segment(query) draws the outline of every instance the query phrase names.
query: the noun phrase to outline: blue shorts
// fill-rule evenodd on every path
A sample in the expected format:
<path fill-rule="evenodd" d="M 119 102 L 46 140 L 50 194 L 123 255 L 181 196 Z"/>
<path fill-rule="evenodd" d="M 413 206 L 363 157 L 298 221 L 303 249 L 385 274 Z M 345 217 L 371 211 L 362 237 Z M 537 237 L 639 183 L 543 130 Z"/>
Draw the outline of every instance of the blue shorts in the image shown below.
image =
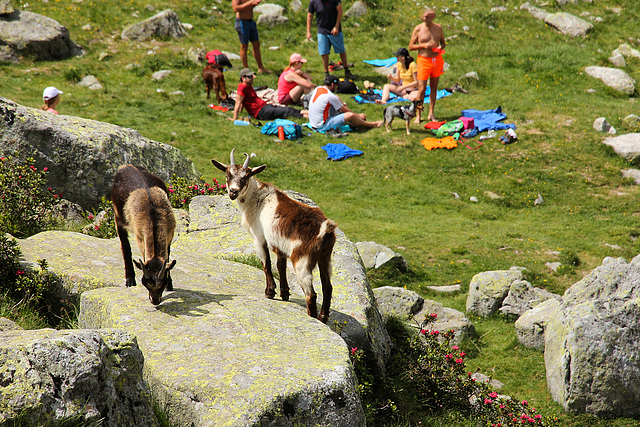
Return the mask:
<path fill-rule="evenodd" d="M 329 35 L 317 34 L 318 40 L 318 50 L 320 55 L 329 55 L 332 45 L 336 54 L 346 53 L 343 37 L 343 32 L 340 32 L 337 36 Z"/>
<path fill-rule="evenodd" d="M 238 32 L 241 45 L 247 45 L 251 42 L 258 42 L 259 40 L 257 26 L 254 20 L 242 20 L 236 17 L 234 29 Z"/>
<path fill-rule="evenodd" d="M 331 129 L 336 129 L 340 128 L 346 124 L 345 118 L 345 114 L 342 113 L 335 116 L 330 117 L 326 120 L 322 126 L 316 129 L 318 131 L 324 132 Z"/>

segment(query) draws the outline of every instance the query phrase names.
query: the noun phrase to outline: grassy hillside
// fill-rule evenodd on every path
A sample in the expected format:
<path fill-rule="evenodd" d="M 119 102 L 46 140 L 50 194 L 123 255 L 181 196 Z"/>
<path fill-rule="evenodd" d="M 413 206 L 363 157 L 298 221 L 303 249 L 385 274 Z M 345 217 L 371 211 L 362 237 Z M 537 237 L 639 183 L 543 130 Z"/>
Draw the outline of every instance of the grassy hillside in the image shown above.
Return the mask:
<path fill-rule="evenodd" d="M 606 136 L 591 128 L 596 117 L 604 117 L 623 134 L 621 120 L 630 113 L 638 114 L 637 93 L 632 98 L 615 92 L 582 72 L 589 65 L 607 66 L 609 54 L 623 42 L 640 49 L 637 28 L 640 13 L 635 0 L 598 1 L 556 8 L 552 1 L 545 9 L 550 12 L 561 10 L 579 16 L 584 12 L 603 19 L 587 37 L 577 38 L 561 35 L 520 8 L 520 1 L 432 2 L 449 42 L 444 57 L 450 68 L 440 79 L 441 88 L 460 82 L 469 94 L 455 94 L 437 102 L 436 113 L 443 120 L 457 119 L 462 109 L 488 109 L 502 106 L 508 122 L 517 124 L 518 142 L 505 147 L 494 137 L 480 148 L 426 151 L 419 142 L 430 134 L 414 125 L 408 138 L 397 120 L 392 134 L 382 129 L 354 133 L 337 141 L 320 135 L 307 136 L 298 143 L 262 136 L 255 127 L 237 127 L 208 107 L 203 83 L 197 79 L 202 67 L 185 59 L 190 48 L 239 52 L 230 1 L 154 1 L 56 0 L 28 3 L 13 0 L 13 7 L 53 17 L 70 31 L 72 39 L 86 49 L 87 55 L 59 62 L 33 62 L 28 59 L 19 64 L 0 64 L 0 95 L 27 106 L 40 107 L 43 88 L 51 84 L 64 91 L 58 112 L 135 128 L 148 138 L 176 145 L 192 159 L 208 181 L 223 176 L 209 163 L 212 157 L 226 162 L 231 148 L 258 154 L 257 162 L 269 165 L 261 177 L 283 188 L 298 190 L 311 196 L 353 241 L 375 240 L 404 254 L 413 272 L 404 276 L 377 274 L 373 283 L 404 286 L 464 312 L 468 283 L 476 272 L 520 266 L 527 267 L 532 284 L 560 294 L 609 256 L 631 259 L 640 252 L 639 189 L 619 172 L 631 166 L 601 143 Z M 506 383 L 503 392 L 527 399 L 543 411 L 558 413 L 563 425 L 637 425 L 631 420 L 599 422 L 588 417 L 565 416 L 547 393 L 542 355 L 519 347 L 512 324 L 500 319 L 474 319 L 481 338 L 470 344 L 470 365 Z M 362 19 L 346 19 L 343 26 L 350 63 L 356 62 L 357 84 L 369 79 L 381 88 L 385 80 L 362 60 L 389 58 L 398 47 L 407 46 L 413 27 L 420 22 L 422 3 L 404 0 L 368 2 L 369 14 Z M 287 0 L 279 0 L 290 23 L 273 29 L 260 28 L 264 64 L 272 70 L 283 70 L 292 51 L 310 59 L 305 68 L 319 84 L 323 74 L 316 44 L 305 42 L 306 9 L 293 13 Z M 169 7 L 177 12 L 182 22 L 194 25 L 188 36 L 178 40 L 158 40 L 142 43 L 122 41 L 119 36 L 124 28 Z M 366 154 L 341 162 L 328 162 L 321 146 L 329 142 L 342 142 Z M 344 95 L 351 108 L 379 121 L 383 107 L 358 104 Z M 427 286 L 459 284 L 464 291 L 445 298 L 428 290 Z M 87 74 L 95 75 L 106 88 L 94 92 L 75 83 Z M 233 60 L 235 68 L 226 73 L 228 89 L 235 89 L 241 64 Z M 640 83 L 640 60 L 627 58 L 627 72 Z M 257 76 L 255 85 L 277 86 L 277 74 Z M 152 71 L 169 68 L 175 73 L 160 82 L 151 81 Z M 554 274 L 544 264 L 560 260 L 565 266 Z M 459 80 L 470 70 L 479 73 L 480 81 Z M 498 200 L 487 197 L 487 191 L 501 196 Z M 540 194 L 545 204 L 533 205 Z M 185 96 L 168 95 L 179 89 Z M 505 5 L 506 11 L 490 10 Z"/>

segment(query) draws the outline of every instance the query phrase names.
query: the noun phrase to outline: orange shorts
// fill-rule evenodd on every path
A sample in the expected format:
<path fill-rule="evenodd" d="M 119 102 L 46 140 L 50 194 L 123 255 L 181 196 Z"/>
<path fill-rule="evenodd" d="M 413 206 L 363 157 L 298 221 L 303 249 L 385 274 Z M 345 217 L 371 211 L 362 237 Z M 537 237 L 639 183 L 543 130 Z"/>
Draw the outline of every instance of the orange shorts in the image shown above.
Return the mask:
<path fill-rule="evenodd" d="M 444 61 L 441 55 L 435 57 L 429 58 L 419 55 L 417 57 L 417 80 L 427 80 L 431 77 L 437 77 L 441 76 L 444 72 Z"/>

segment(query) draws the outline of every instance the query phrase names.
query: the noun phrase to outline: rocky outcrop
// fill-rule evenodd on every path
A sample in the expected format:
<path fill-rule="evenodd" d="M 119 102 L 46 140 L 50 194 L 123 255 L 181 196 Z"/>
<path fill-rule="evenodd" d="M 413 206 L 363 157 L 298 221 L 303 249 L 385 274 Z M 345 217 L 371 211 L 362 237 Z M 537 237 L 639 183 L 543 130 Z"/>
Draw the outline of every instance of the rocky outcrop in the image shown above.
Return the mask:
<path fill-rule="evenodd" d="M 640 133 L 632 133 L 608 138 L 602 142 L 612 147 L 617 154 L 634 164 L 640 163 Z"/>
<path fill-rule="evenodd" d="M 599 79 L 606 85 L 618 91 L 631 96 L 635 91 L 635 80 L 630 77 L 627 73 L 622 70 L 614 68 L 595 66 L 589 66 L 585 68 L 585 73 L 590 76 Z"/>
<path fill-rule="evenodd" d="M 145 377 L 155 398 L 165 403 L 171 423 L 197 426 L 214 425 L 314 425 L 355 426 L 364 425 L 364 415 L 355 387 L 356 381 L 348 354 L 351 347 L 364 348 L 382 374 L 390 349 L 390 341 L 354 244 L 339 229 L 333 255 L 333 294 L 330 318 L 326 326 L 307 315 L 304 296 L 290 267 L 288 273 L 292 294 L 290 302 L 264 299 L 265 278 L 261 269 L 236 262 L 254 254 L 252 239 L 241 226 L 238 210 L 226 196 L 201 196 L 193 199 L 189 210 L 190 222 L 179 227 L 170 255 L 177 260 L 172 275 L 175 291 L 166 293 L 163 302 L 156 308 L 149 303 L 146 289 L 140 286 L 124 289 L 124 270 L 118 239 L 104 240 L 69 232 L 45 232 L 19 241 L 25 262 L 33 266 L 38 259 L 46 258 L 51 271 L 61 276 L 68 292 L 82 292 L 79 322 L 82 328 L 116 328 L 134 332 L 145 358 Z M 301 194 L 290 192 L 293 197 L 312 203 Z"/>
<path fill-rule="evenodd" d="M 383 316 L 395 316 L 406 321 L 408 326 L 416 328 L 422 327 L 426 317 L 436 313 L 436 320 L 430 324 L 430 329 L 441 331 L 454 330 L 452 342 L 459 343 L 464 339 L 472 336 L 475 332 L 475 327 L 463 314 L 457 310 L 446 307 L 434 300 L 425 300 L 415 292 L 403 288 L 386 286 L 373 289 L 377 302 Z"/>
<path fill-rule="evenodd" d="M 194 164 L 177 149 L 169 145 L 147 139 L 134 130 L 110 124 L 72 116 L 56 115 L 17 104 L 0 96 L 0 154 L 21 159 L 34 158 L 38 169 L 48 168 L 48 184 L 56 193 L 62 192 L 64 198 L 78 204 L 86 209 L 97 208 L 102 197 L 109 195 L 116 170 L 122 164 L 134 163 L 145 167 L 168 183 L 173 173 L 185 178 L 200 176 Z"/>
<path fill-rule="evenodd" d="M 124 29 L 121 35 L 121 39 L 136 41 L 146 41 L 155 37 L 164 38 L 180 38 L 187 34 L 176 13 L 172 10 L 165 10 L 141 22 L 132 25 Z"/>
<path fill-rule="evenodd" d="M 132 334 L 119 330 L 72 330 L 60 331 L 45 329 L 40 330 L 0 332 L 0 424 L 5 425 L 63 425 L 65 421 L 73 420 L 77 423 L 98 424 L 109 427 L 128 426 L 158 426 L 159 424 L 153 411 L 150 390 L 142 378 L 143 356 Z"/>
<path fill-rule="evenodd" d="M 54 19 L 33 13 L 24 11 L 15 10 L 11 13 L 0 15 L 0 59 L 7 61 L 18 62 L 22 56 L 27 56 L 37 61 L 44 61 L 61 60 L 84 54 L 83 49 L 72 41 L 68 30 Z"/>
<path fill-rule="evenodd" d="M 523 346 L 541 351 L 544 351 L 545 345 L 545 332 L 548 319 L 555 315 L 556 311 L 560 304 L 559 300 L 555 298 L 551 298 L 537 305 L 533 308 L 523 313 L 514 324 L 518 340 Z"/>
<path fill-rule="evenodd" d="M 590 23 L 568 13 L 562 12 L 558 13 L 550 14 L 543 19 L 545 23 L 566 35 L 574 37 L 579 37 L 584 36 L 593 30 L 593 25 Z"/>
<path fill-rule="evenodd" d="M 508 270 L 489 271 L 476 274 L 472 279 L 469 286 L 469 291 L 467 296 L 466 307 L 467 312 L 473 313 L 482 317 L 486 317 L 491 315 L 497 313 L 508 294 L 511 286 L 515 281 L 524 280 L 523 268 L 519 267 L 512 267 Z"/>
<path fill-rule="evenodd" d="M 539 304 L 550 299 L 555 299 L 559 301 L 561 297 L 543 289 L 534 287 L 526 280 L 515 280 L 510 286 L 507 296 L 503 301 L 499 310 L 502 315 L 519 317 L 525 312 L 535 307 Z"/>
<path fill-rule="evenodd" d="M 12 330 L 21 330 L 22 328 L 16 323 L 6 318 L 2 317 L 0 317 L 0 332 Z"/>
<path fill-rule="evenodd" d="M 562 302 L 554 315 L 548 319 L 545 334 L 545 359 L 547 383 L 552 396 L 566 411 L 576 413 L 587 412 L 602 417 L 637 417 L 640 413 L 640 408 L 637 403 L 640 399 L 640 343 L 637 332 L 640 327 L 640 257 L 636 257 L 630 264 L 622 258 L 605 258 L 602 264 L 565 292 Z"/>
<path fill-rule="evenodd" d="M 402 271 L 407 271 L 408 266 L 401 254 L 395 252 L 386 246 L 372 242 L 357 242 L 356 246 L 366 269 L 379 268 L 385 265 L 391 265 L 395 266 Z"/>

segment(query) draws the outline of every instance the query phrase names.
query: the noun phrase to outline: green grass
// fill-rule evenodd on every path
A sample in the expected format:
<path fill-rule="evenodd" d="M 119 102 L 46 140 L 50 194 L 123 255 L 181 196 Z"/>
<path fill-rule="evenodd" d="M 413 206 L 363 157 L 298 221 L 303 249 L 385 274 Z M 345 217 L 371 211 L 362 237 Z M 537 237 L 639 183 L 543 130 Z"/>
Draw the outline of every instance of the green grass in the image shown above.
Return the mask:
<path fill-rule="evenodd" d="M 209 163 L 212 157 L 226 162 L 231 148 L 259 154 L 253 164 L 267 163 L 268 169 L 259 177 L 283 188 L 301 191 L 315 200 L 353 241 L 375 241 L 389 246 L 406 257 L 412 272 L 401 276 L 376 273 L 373 284 L 405 286 L 463 312 L 469 282 L 475 273 L 519 265 L 528 268 L 531 283 L 559 294 L 601 263 L 605 256 L 633 258 L 640 250 L 639 189 L 621 176 L 620 170 L 632 167 L 601 143 L 605 136 L 593 130 L 592 122 L 603 115 L 622 134 L 621 119 L 638 109 L 636 98 L 617 93 L 582 72 L 587 65 L 607 65 L 610 52 L 636 35 L 640 12 L 634 0 L 571 4 L 561 9 L 579 16 L 584 10 L 603 19 L 587 37 L 572 38 L 556 32 L 511 1 L 452 2 L 432 1 L 449 42 L 445 59 L 451 68 L 441 77 L 441 87 L 451 86 L 466 72 L 477 71 L 480 81 L 460 81 L 470 94 L 455 94 L 437 102 L 436 113 L 441 119 L 456 119 L 464 108 L 487 109 L 502 106 L 510 121 L 517 124 L 518 141 L 508 147 L 489 139 L 479 150 L 458 149 L 426 151 L 419 142 L 430 134 L 416 127 L 408 138 L 397 121 L 392 134 L 380 129 L 355 133 L 336 141 L 314 134 L 298 142 L 280 142 L 260 134 L 254 127 L 236 127 L 208 107 L 203 83 L 193 81 L 202 68 L 184 59 L 190 47 L 238 52 L 230 2 L 181 1 L 123 2 L 61 0 L 30 3 L 27 10 L 53 17 L 69 29 L 73 40 L 86 48 L 86 56 L 58 62 L 24 62 L 20 64 L 0 64 L 0 94 L 25 106 L 40 107 L 42 88 L 52 84 L 65 92 L 58 112 L 135 128 L 146 137 L 175 145 L 194 161 L 208 183 L 223 176 Z M 637 420 L 597 421 L 588 417 L 563 415 L 546 390 L 542 356 L 517 345 L 513 325 L 498 319 L 474 319 L 481 338 L 471 345 L 475 355 L 468 363 L 505 383 L 504 392 L 534 402 L 544 411 L 557 412 L 566 426 L 636 425 Z M 413 26 L 419 23 L 420 9 L 412 0 L 368 2 L 371 12 L 364 18 L 344 21 L 347 51 L 360 87 L 366 78 L 381 87 L 385 80 L 361 60 L 389 57 L 399 46 L 407 46 Z M 263 58 L 268 69 L 281 70 L 294 50 L 310 60 L 305 67 L 319 83 L 323 72 L 315 44 L 304 43 L 306 10 L 297 13 L 285 12 L 291 21 L 282 27 L 260 30 Z M 118 38 L 123 28 L 167 8 L 175 9 L 182 22 L 195 25 L 188 38 L 131 44 Z M 328 142 L 342 142 L 366 154 L 341 162 L 328 162 L 321 146 Z M 376 120 L 382 117 L 381 106 L 357 104 L 344 95 L 351 108 Z M 85 74 L 94 74 L 106 88 L 96 92 L 74 85 Z M 463 292 L 450 296 L 435 295 L 426 286 L 460 284 Z M 580 263 L 553 274 L 545 265 L 546 261 L 579 259 Z M 625 71 L 640 83 L 640 60 L 628 57 Z M 175 70 L 169 78 L 153 83 L 150 73 L 161 68 Z M 235 89 L 240 63 L 226 75 L 228 89 Z M 256 85 L 276 86 L 276 74 L 256 77 Z M 444 8 L 460 13 L 461 20 L 440 11 Z M 496 201 L 484 195 L 488 190 L 503 196 Z M 546 200 L 542 206 L 533 205 L 538 193 Z M 507 7 L 507 12 L 488 12 L 500 4 Z M 185 92 L 185 97 L 167 95 L 176 89 Z M 102 51 L 110 54 L 104 61 L 97 60 Z M 551 2 L 548 11 L 561 10 Z M 287 9 L 289 1 L 276 0 Z M 127 64 L 140 65 L 128 71 Z M 92 30 L 81 30 L 89 22 Z M 480 203 L 468 201 L 474 195 Z M 620 15 L 612 7 L 622 7 Z"/>

